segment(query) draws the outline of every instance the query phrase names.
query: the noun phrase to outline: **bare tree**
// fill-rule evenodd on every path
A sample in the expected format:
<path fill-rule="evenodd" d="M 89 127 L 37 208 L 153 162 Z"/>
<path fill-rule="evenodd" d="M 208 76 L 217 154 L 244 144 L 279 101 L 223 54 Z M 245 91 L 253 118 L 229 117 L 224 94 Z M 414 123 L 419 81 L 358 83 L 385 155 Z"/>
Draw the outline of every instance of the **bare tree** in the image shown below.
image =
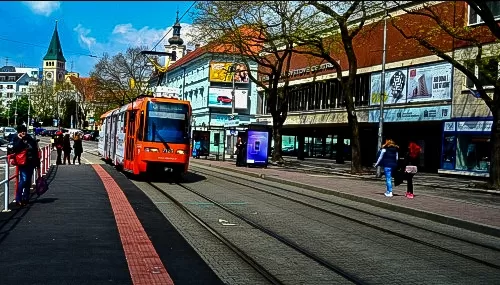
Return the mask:
<path fill-rule="evenodd" d="M 34 112 L 33 116 L 41 119 L 54 118 L 57 111 L 54 107 L 56 104 L 55 95 L 56 97 L 56 86 L 50 84 L 46 84 L 43 80 L 39 85 L 30 86 L 29 92 L 30 100 Z"/>
<path fill-rule="evenodd" d="M 231 2 L 217 1 L 199 1 L 196 6 L 196 12 L 192 13 L 193 23 L 193 37 L 201 42 L 209 43 L 205 48 L 217 53 L 230 54 L 234 55 L 237 61 L 245 63 L 249 74 L 249 79 L 262 89 L 267 103 L 267 111 L 271 113 L 273 120 L 273 134 L 274 144 L 272 160 L 279 163 L 283 162 L 281 151 L 282 147 L 282 140 L 281 131 L 288 114 L 288 103 L 287 92 L 289 84 L 289 73 L 294 43 L 291 35 L 302 25 L 306 25 L 311 15 L 307 14 L 303 4 L 296 2 L 274 1 L 235 1 Z M 250 69 L 257 63 L 258 69 Z"/>
<path fill-rule="evenodd" d="M 401 8 L 415 19 L 410 21 L 395 17 L 391 19 L 392 24 L 409 42 L 417 44 L 450 63 L 470 80 L 476 88 L 472 91 L 484 102 L 491 112 L 493 119 L 493 124 L 491 130 L 490 186 L 494 188 L 500 188 L 500 133 L 499 129 L 500 109 L 500 79 L 498 75 L 498 64 L 500 57 L 498 42 L 500 38 L 500 28 L 491 9 L 496 1 L 465 1 L 469 5 L 470 13 L 480 17 L 484 24 L 473 27 L 468 26 L 464 15 L 467 15 L 467 11 L 462 10 L 465 6 L 463 1 L 452 1 L 438 5 L 421 2 L 419 7 L 414 9 Z M 457 46 L 463 47 L 455 52 Z"/>
<path fill-rule="evenodd" d="M 119 104 L 124 104 L 130 102 L 139 95 L 145 93 L 148 87 L 147 83 L 151 74 L 151 68 L 148 64 L 148 59 L 140 52 L 147 49 L 146 47 L 137 47 L 133 48 L 128 48 L 125 53 L 119 53 L 111 57 L 106 53 L 95 66 L 90 76 L 94 78 L 97 90 L 103 91 L 103 94 L 109 95 L 108 99 Z"/>
<path fill-rule="evenodd" d="M 294 40 L 300 45 L 295 49 L 295 53 L 312 55 L 323 59 L 334 66 L 342 91 L 341 95 L 346 107 L 348 123 L 351 130 L 351 141 L 352 157 L 351 172 L 362 172 L 362 160 L 359 136 L 359 124 L 356 111 L 354 99 L 355 81 L 357 74 L 358 65 L 356 52 L 354 46 L 354 39 L 359 36 L 365 25 L 368 13 L 373 13 L 381 3 L 379 2 L 374 2 L 367 4 L 368 1 L 303 1 L 321 12 L 314 20 L 313 24 L 305 27 L 299 32 L 295 34 L 298 37 Z M 345 58 L 347 63 L 347 69 L 344 70 L 340 62 L 340 58 Z M 343 157 L 337 154 L 337 162 L 343 163 Z M 343 139 L 338 140 L 339 149 L 342 149 Z M 349 74 L 345 77 L 341 74 L 347 70 Z"/>

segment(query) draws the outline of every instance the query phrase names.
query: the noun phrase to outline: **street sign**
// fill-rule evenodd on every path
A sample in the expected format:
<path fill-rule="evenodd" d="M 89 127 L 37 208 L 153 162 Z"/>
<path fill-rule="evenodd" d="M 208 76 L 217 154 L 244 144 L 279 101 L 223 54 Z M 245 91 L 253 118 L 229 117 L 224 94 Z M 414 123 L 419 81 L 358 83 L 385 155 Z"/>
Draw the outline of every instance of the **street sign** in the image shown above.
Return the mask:
<path fill-rule="evenodd" d="M 224 127 L 235 127 L 239 126 L 240 122 L 239 119 L 237 120 L 231 120 L 224 122 Z"/>

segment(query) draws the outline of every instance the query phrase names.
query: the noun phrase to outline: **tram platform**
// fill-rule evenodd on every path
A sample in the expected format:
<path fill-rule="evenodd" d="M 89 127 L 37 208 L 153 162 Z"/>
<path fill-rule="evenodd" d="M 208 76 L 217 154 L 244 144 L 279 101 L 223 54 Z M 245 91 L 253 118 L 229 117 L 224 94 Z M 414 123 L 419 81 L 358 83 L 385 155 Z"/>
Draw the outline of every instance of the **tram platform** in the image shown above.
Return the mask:
<path fill-rule="evenodd" d="M 52 166 L 47 177 L 50 184 L 48 192 L 38 198 L 32 197 L 28 206 L 20 208 L 11 204 L 12 211 L 0 214 L 0 285 L 19 284 L 177 284 L 223 284 L 217 276 L 153 204 L 150 199 L 126 177 L 107 165 L 87 164 L 85 165 L 66 165 Z"/>
<path fill-rule="evenodd" d="M 464 191 L 442 188 L 436 188 L 419 185 L 414 186 L 415 199 L 409 199 L 405 197 L 406 185 L 401 185 L 393 189 L 394 196 L 390 198 L 384 196 L 385 188 L 385 182 L 380 180 L 371 180 L 358 177 L 349 177 L 344 175 L 315 173 L 279 167 L 270 165 L 266 168 L 235 167 L 235 161 L 217 161 L 201 159 L 192 159 L 190 163 L 191 169 L 195 170 L 199 167 L 209 171 L 218 169 L 228 175 L 235 175 L 236 180 L 242 174 L 252 180 L 257 178 L 298 187 L 326 194 L 335 195 L 340 197 L 407 214 L 441 223 L 466 229 L 473 231 L 496 236 L 500 236 L 500 195 L 492 193 Z"/>

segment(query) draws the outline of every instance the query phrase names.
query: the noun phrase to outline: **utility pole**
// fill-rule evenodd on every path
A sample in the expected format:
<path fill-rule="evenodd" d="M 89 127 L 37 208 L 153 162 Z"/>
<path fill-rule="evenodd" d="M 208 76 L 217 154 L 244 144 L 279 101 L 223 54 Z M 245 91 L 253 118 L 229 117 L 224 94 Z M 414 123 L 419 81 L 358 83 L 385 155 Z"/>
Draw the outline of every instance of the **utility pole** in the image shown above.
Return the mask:
<path fill-rule="evenodd" d="M 16 91 L 15 95 L 15 99 L 16 103 L 15 108 L 15 115 L 14 113 L 15 117 L 14 126 L 18 127 L 17 126 L 17 120 L 18 112 L 17 114 L 18 100 L 18 95 Z"/>
<path fill-rule="evenodd" d="M 377 149 L 381 148 L 383 141 L 383 130 L 384 112 L 385 90 L 385 70 L 386 56 L 387 34 L 387 14 L 386 3 L 384 3 L 384 11 L 385 9 L 384 18 L 383 44 L 382 64 L 381 81 L 380 86 L 381 84 L 380 91 L 380 110 L 379 121 L 378 140 L 378 144 Z M 381 177 L 381 166 L 377 166 L 376 177 Z"/>
<path fill-rule="evenodd" d="M 234 121 L 235 115 L 235 77 L 236 67 L 235 56 L 233 53 L 233 63 L 231 67 L 232 75 L 232 90 L 231 95 L 232 93 L 232 102 L 231 115 Z M 233 135 L 231 133 L 231 147 L 230 158 L 234 158 L 234 145 L 235 143 Z"/>
<path fill-rule="evenodd" d="M 76 107 L 75 112 L 75 129 L 79 128 L 78 127 L 78 100 L 77 92 L 75 92 L 75 103 Z"/>

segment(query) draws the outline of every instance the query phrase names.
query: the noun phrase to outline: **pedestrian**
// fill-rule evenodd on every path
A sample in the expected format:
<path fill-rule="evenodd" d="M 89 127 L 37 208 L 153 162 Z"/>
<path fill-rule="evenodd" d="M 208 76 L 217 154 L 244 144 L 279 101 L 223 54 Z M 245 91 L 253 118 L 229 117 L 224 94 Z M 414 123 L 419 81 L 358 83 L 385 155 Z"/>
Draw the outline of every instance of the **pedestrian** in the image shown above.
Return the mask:
<path fill-rule="evenodd" d="M 63 134 L 61 130 L 57 130 L 55 134 L 53 140 L 54 138 L 53 148 L 55 148 L 57 152 L 57 156 L 56 163 L 58 165 L 62 164 L 62 159 L 63 143 L 64 139 L 63 138 Z"/>
<path fill-rule="evenodd" d="M 419 164 L 419 160 L 421 149 L 419 145 L 413 142 L 410 142 L 406 153 L 404 159 L 404 178 L 407 182 L 407 191 L 405 195 L 407 198 L 412 199 L 414 198 L 413 187 L 413 178 L 417 171 L 417 165 Z"/>
<path fill-rule="evenodd" d="M 392 188 L 392 175 L 393 170 L 396 170 L 398 162 L 398 151 L 399 147 L 395 144 L 393 140 L 387 139 L 383 146 L 375 166 L 376 167 L 380 166 L 384 168 L 384 171 L 386 179 L 386 185 L 387 189 L 384 195 L 387 197 L 393 197 Z"/>
<path fill-rule="evenodd" d="M 244 165 L 243 160 L 244 155 L 243 154 L 244 144 L 241 138 L 242 137 L 238 137 L 236 145 L 236 166 L 242 166 Z"/>
<path fill-rule="evenodd" d="M 28 204 L 30 196 L 30 191 L 34 169 L 40 165 L 39 151 L 37 141 L 28 134 L 26 126 L 21 125 L 17 127 L 17 136 L 14 136 L 12 142 L 13 147 L 12 147 L 14 155 L 25 153 L 24 159 L 16 162 L 19 172 L 19 177 L 18 186 L 15 199 L 16 200 L 16 204 L 22 207 Z"/>
<path fill-rule="evenodd" d="M 69 134 L 65 134 L 67 135 L 64 135 L 63 144 L 63 152 L 64 154 L 63 161 L 62 165 L 66 164 L 66 160 L 68 161 L 68 165 L 71 165 L 70 156 L 72 148 L 71 147 Z"/>
<path fill-rule="evenodd" d="M 74 154 L 73 163 L 74 165 L 77 158 L 78 160 L 78 162 L 81 166 L 81 155 L 83 152 L 83 148 L 82 141 L 79 134 L 77 134 L 74 137 L 74 141 L 73 146 Z"/>

